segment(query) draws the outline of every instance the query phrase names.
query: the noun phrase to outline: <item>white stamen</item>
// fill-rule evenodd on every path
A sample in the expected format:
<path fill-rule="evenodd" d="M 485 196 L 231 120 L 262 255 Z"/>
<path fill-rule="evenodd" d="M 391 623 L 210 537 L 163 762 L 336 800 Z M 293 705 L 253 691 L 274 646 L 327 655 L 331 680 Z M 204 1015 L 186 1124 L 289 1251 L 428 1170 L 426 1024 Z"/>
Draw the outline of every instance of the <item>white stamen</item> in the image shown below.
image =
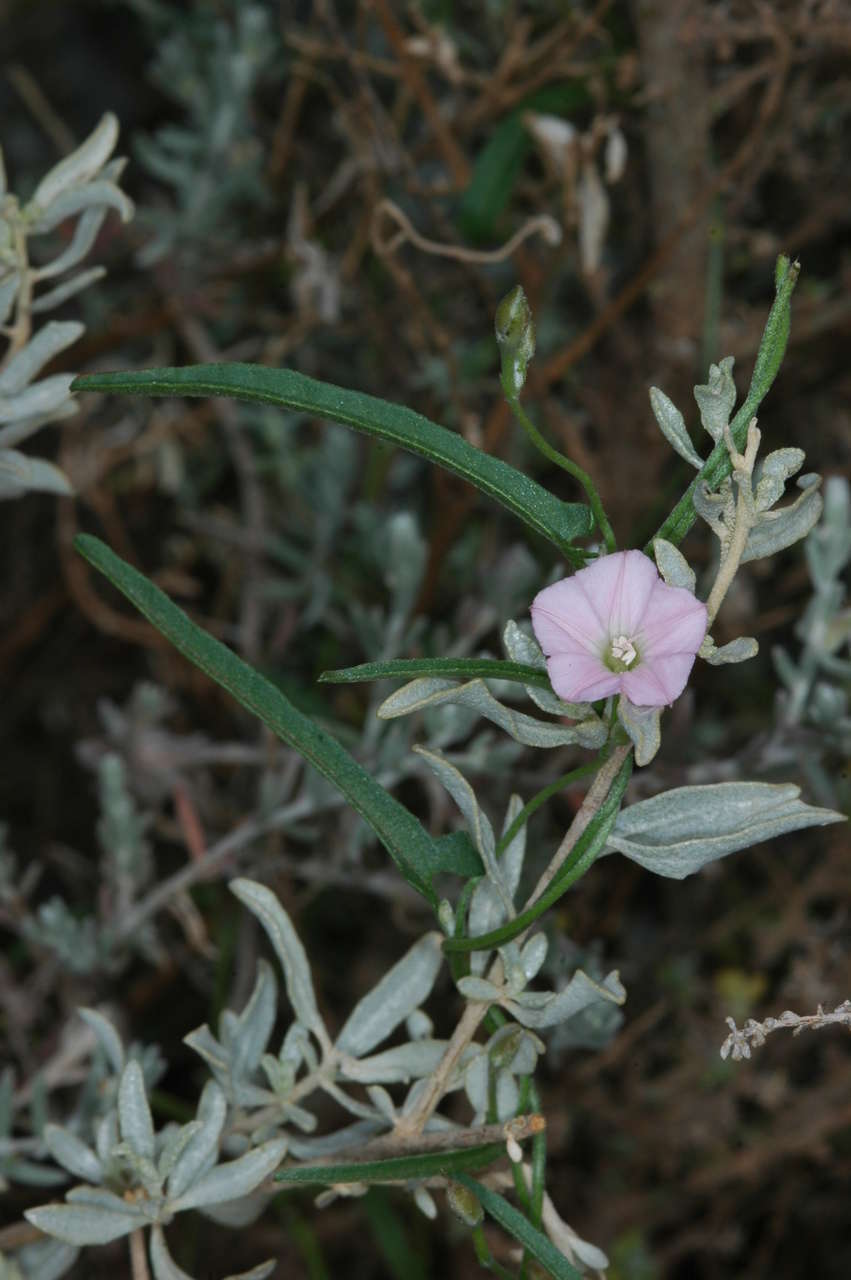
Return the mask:
<path fill-rule="evenodd" d="M 614 659 L 624 663 L 626 667 L 630 667 L 637 657 L 637 651 L 629 638 L 625 635 L 621 635 L 614 638 L 611 645 L 611 654 Z"/>

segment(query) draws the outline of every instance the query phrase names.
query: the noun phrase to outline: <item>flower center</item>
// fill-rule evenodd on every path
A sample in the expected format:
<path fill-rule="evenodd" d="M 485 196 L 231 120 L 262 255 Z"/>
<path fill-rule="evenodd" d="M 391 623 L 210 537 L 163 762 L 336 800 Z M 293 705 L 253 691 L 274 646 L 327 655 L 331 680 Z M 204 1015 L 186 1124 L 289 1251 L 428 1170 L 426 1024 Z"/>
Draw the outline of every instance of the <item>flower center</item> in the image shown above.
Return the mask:
<path fill-rule="evenodd" d="M 612 671 L 619 672 L 630 670 L 638 658 L 638 653 L 631 639 L 625 633 L 612 638 L 608 654 L 606 656 L 606 664 Z"/>

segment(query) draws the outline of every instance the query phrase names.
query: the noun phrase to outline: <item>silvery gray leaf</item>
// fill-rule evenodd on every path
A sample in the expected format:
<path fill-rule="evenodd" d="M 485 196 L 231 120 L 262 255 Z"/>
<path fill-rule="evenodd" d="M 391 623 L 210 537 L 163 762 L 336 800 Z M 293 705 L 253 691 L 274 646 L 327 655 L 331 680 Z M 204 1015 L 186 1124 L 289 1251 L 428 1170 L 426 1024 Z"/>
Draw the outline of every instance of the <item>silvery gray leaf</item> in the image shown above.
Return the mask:
<path fill-rule="evenodd" d="M 485 935 L 505 922 L 507 913 L 505 901 L 491 880 L 484 877 L 475 887 L 472 894 L 468 911 L 468 933 L 470 937 Z M 489 951 L 473 951 L 470 955 L 471 972 L 475 975 L 481 975 L 488 962 Z"/>
<path fill-rule="evenodd" d="M 772 507 L 783 494 L 787 480 L 799 471 L 805 459 L 805 452 L 798 448 L 789 447 L 774 451 L 768 455 L 754 468 L 754 484 L 755 504 L 757 511 L 764 511 Z"/>
<path fill-rule="evenodd" d="M 149 1240 L 149 1254 L 154 1280 L 194 1280 L 175 1263 L 168 1250 L 164 1234 L 160 1226 L 156 1223 L 151 1230 Z"/>
<path fill-rule="evenodd" d="M 502 1000 L 505 990 L 487 979 L 476 976 L 470 975 L 460 978 L 456 984 L 459 991 L 466 999 L 481 1002 L 498 1003 Z"/>
<path fill-rule="evenodd" d="M 503 1122 L 510 1120 L 517 1114 L 519 1103 L 519 1087 L 513 1074 L 508 1071 L 501 1071 L 496 1074 L 495 1089 L 495 1096 L 497 1120 Z"/>
<path fill-rule="evenodd" d="M 275 1022 L 277 1009 L 277 983 L 271 965 L 261 958 L 258 962 L 255 985 L 248 1002 L 236 1022 L 236 1035 L 232 1044 L 230 1068 L 234 1078 L 247 1080 L 254 1072 L 266 1047 Z"/>
<path fill-rule="evenodd" d="M 204 1024 L 183 1037 L 183 1041 L 204 1059 L 220 1083 L 224 1080 L 230 1080 L 230 1074 L 228 1056 L 220 1043 L 212 1034 L 208 1026 Z"/>
<path fill-rule="evenodd" d="M 310 1138 L 303 1138 L 297 1135 L 289 1135 L 289 1152 L 299 1160 L 313 1160 L 336 1154 L 348 1148 L 360 1146 L 378 1133 L 386 1130 L 387 1126 L 384 1122 L 373 1119 L 368 1121 L 360 1120 L 326 1135 Z"/>
<path fill-rule="evenodd" d="M 374 1084 L 367 1087 L 366 1091 L 371 1103 L 391 1124 L 395 1122 L 396 1114 L 396 1109 L 392 1098 L 388 1091 L 379 1084 Z"/>
<path fill-rule="evenodd" d="M 503 645 L 508 658 L 513 661 L 533 666 L 542 671 L 546 671 L 546 660 L 531 630 L 527 630 L 515 621 L 509 619 L 503 631 Z M 529 685 L 523 686 L 527 695 L 539 708 L 550 714 L 581 720 L 592 719 L 594 714 L 591 703 L 568 703 L 559 698 L 552 689 Z"/>
<path fill-rule="evenodd" d="M 198 1104 L 196 1115 L 201 1125 L 176 1161 L 168 1177 L 168 1193 L 170 1198 L 181 1196 L 199 1175 L 211 1168 L 219 1151 L 219 1141 L 228 1111 L 228 1103 L 215 1080 L 207 1080 Z"/>
<path fill-rule="evenodd" d="M 118 186 L 107 180 L 96 180 L 83 186 L 72 188 L 60 194 L 34 219 L 31 229 L 33 234 L 42 234 L 52 230 L 67 218 L 92 208 L 115 209 L 124 223 L 132 218 L 134 210 L 133 203 Z"/>
<path fill-rule="evenodd" d="M 741 563 L 772 555 L 806 536 L 817 522 L 821 514 L 823 505 L 819 487 L 819 477 L 806 476 L 797 483 L 804 488 L 800 495 L 789 505 L 761 513 L 757 524 L 750 530 Z"/>
<path fill-rule="evenodd" d="M 446 1049 L 446 1040 L 421 1039 L 407 1043 L 368 1057 L 348 1060 L 341 1065 L 341 1074 L 346 1078 L 364 1083 L 380 1083 L 384 1084 L 407 1083 L 411 1080 L 427 1076 L 436 1068 Z"/>
<path fill-rule="evenodd" d="M 120 1133 L 123 1139 L 135 1153 L 149 1160 L 153 1160 L 155 1147 L 153 1124 L 141 1067 L 137 1060 L 130 1060 L 125 1067 L 120 1080 L 117 1104 Z"/>
<path fill-rule="evenodd" d="M 504 883 L 511 900 L 515 898 L 525 858 L 527 827 L 524 822 L 503 852 L 500 858 L 500 866 Z M 510 798 L 501 834 L 504 836 L 520 813 L 523 807 L 522 797 L 513 793 Z"/>
<path fill-rule="evenodd" d="M 756 657 L 759 647 L 757 640 L 752 637 L 740 637 L 720 647 L 716 647 L 711 638 L 707 635 L 698 654 L 709 664 L 715 666 L 741 662 Z"/>
<path fill-rule="evenodd" d="M 107 211 L 99 207 L 85 211 L 77 222 L 70 243 L 53 260 L 37 269 L 33 274 L 34 282 L 51 279 L 78 265 L 92 248 L 105 218 Z"/>
<path fill-rule="evenodd" d="M 282 964 L 289 999 L 299 1021 L 321 1037 L 326 1033 L 317 1006 L 307 956 L 289 917 L 272 891 L 263 885 L 245 878 L 230 881 L 230 889 L 261 922 Z"/>
<path fill-rule="evenodd" d="M 61 1280 L 77 1259 L 79 1255 L 79 1248 L 57 1240 L 43 1240 L 23 1247 L 16 1252 L 16 1260 L 23 1269 L 24 1280 Z M 14 1280 L 14 1272 L 8 1279 Z"/>
<path fill-rule="evenodd" d="M 76 1246 L 104 1244 L 129 1234 L 146 1223 L 145 1216 L 114 1196 L 123 1207 L 120 1211 L 86 1205 L 64 1204 L 49 1204 L 25 1211 L 24 1216 L 35 1226 L 46 1234 Z"/>
<path fill-rule="evenodd" d="M 735 359 L 728 355 L 717 364 L 710 365 L 708 384 L 694 386 L 694 396 L 700 410 L 702 424 L 705 429 L 716 442 L 722 438 L 724 429 L 728 424 L 736 399 L 736 389 L 732 374 Z"/>
<path fill-rule="evenodd" d="M 119 130 L 118 121 L 113 113 L 106 113 L 90 136 L 74 151 L 49 170 L 37 187 L 32 202 L 43 209 L 50 205 L 59 195 L 78 185 L 88 183 L 105 165 L 117 142 Z"/>
<path fill-rule="evenodd" d="M 196 1119 L 183 1125 L 175 1126 L 166 1132 L 162 1146 L 157 1161 L 157 1173 L 160 1183 L 166 1180 L 172 1173 L 179 1159 L 189 1145 L 192 1140 L 203 1128 L 201 1121 Z"/>
<path fill-rule="evenodd" d="M 119 1077 L 123 1069 L 125 1059 L 123 1046 L 119 1035 L 112 1023 L 96 1009 L 81 1006 L 78 1010 L 79 1015 L 94 1031 L 114 1074 Z"/>
<path fill-rule="evenodd" d="M 76 274 L 48 291 L 39 295 L 33 303 L 31 309 L 34 314 L 39 314 L 53 309 L 59 306 L 106 275 L 106 269 L 101 266 L 94 266 Z"/>
<path fill-rule="evenodd" d="M 413 1041 L 422 1041 L 430 1038 L 433 1034 L 434 1026 L 432 1019 L 424 1010 L 418 1008 L 412 1011 L 406 1020 L 406 1028 L 409 1039 Z"/>
<path fill-rule="evenodd" d="M 118 1120 L 116 1111 L 112 1109 L 104 1116 L 95 1122 L 95 1147 L 98 1157 L 104 1166 L 109 1162 L 111 1155 L 119 1140 L 118 1129 Z"/>
<path fill-rule="evenodd" d="M 844 476 L 831 476 L 825 481 L 823 519 L 808 538 L 805 547 L 810 573 L 818 589 L 824 590 L 837 579 L 851 558 L 851 488 Z"/>
<path fill-rule="evenodd" d="M 599 747 L 605 741 L 606 731 L 604 724 L 595 719 L 572 726 L 567 726 L 544 722 L 499 703 L 490 692 L 484 680 L 476 679 L 461 685 L 451 685 L 442 689 L 433 688 L 436 682 L 431 680 L 413 681 L 391 695 L 379 708 L 377 714 L 383 719 L 389 719 L 415 711 L 448 703 L 465 707 L 496 724 L 517 741 L 524 745 L 542 748 L 553 748 L 569 744 L 577 744 L 587 747 Z M 424 689 L 415 686 L 429 686 Z"/>
<path fill-rule="evenodd" d="M 272 1275 L 277 1265 L 276 1259 L 270 1259 L 246 1271 L 239 1273 L 234 1273 L 229 1276 L 224 1278 L 224 1280 L 265 1280 Z"/>
<path fill-rule="evenodd" d="M 374 988 L 357 1003 L 341 1031 L 336 1043 L 338 1051 L 359 1058 L 387 1038 L 430 994 L 442 962 L 442 936 L 436 932 L 430 932 L 413 945 L 401 960 L 391 967 Z"/>
<path fill-rule="evenodd" d="M 687 430 L 683 416 L 667 395 L 655 386 L 651 386 L 649 393 L 650 403 L 658 424 L 663 434 L 677 454 L 699 470 L 703 465 L 703 461 L 694 447 Z"/>
<path fill-rule="evenodd" d="M 66 322 L 51 321 L 45 325 L 12 359 L 0 375 L 0 396 L 11 396 L 21 392 L 41 369 L 60 352 L 76 341 L 86 329 L 82 323 L 70 321 Z"/>
<path fill-rule="evenodd" d="M 437 752 L 432 752 L 417 746 L 412 749 L 421 757 L 452 797 L 466 820 L 470 834 L 491 879 L 498 885 L 502 881 L 495 859 L 495 838 L 489 819 L 481 810 L 472 787 L 458 769 Z"/>
<path fill-rule="evenodd" d="M 74 379 L 75 374 L 57 374 L 48 377 L 11 396 L 0 395 L 0 423 L 5 423 L 55 412 L 69 397 L 71 383 Z"/>
<path fill-rule="evenodd" d="M 626 993 L 619 980 L 617 971 L 613 971 L 599 984 L 581 970 L 577 970 L 566 987 L 559 993 L 526 992 L 514 999 L 503 1000 L 502 1005 L 522 1025 L 535 1028 L 553 1026 L 565 1021 L 593 1003 L 602 1000 L 620 1005 L 625 1001 Z"/>
<path fill-rule="evenodd" d="M 103 1166 L 96 1154 L 72 1132 L 62 1126 L 55 1124 L 47 1124 L 43 1131 L 42 1137 L 55 1161 L 77 1177 L 91 1183 L 100 1183 L 103 1176 Z"/>
<path fill-rule="evenodd" d="M 816 825 L 821 826 L 844 820 L 843 815 L 830 810 L 810 806 L 799 800 L 800 788 L 790 784 L 780 785 L 756 782 L 729 782 L 677 788 L 620 810 L 605 851 L 618 851 L 652 872 L 675 879 L 683 879 L 710 862 L 734 852 L 782 834 Z"/>
<path fill-rule="evenodd" d="M 162 1180 L 152 1159 L 137 1153 L 127 1141 L 119 1143 L 112 1151 L 113 1159 L 118 1159 L 129 1169 L 133 1177 L 133 1182 L 144 1189 L 147 1199 L 143 1198 L 138 1203 L 143 1212 L 150 1215 L 152 1205 L 162 1191 Z"/>
<path fill-rule="evenodd" d="M 76 400 L 68 399 L 58 407 L 45 414 L 28 417 L 11 422 L 0 428 L 0 450 L 11 448 L 26 440 L 38 432 L 43 426 L 54 423 L 75 415 L 79 410 L 79 405 Z"/>
<path fill-rule="evenodd" d="M 489 1091 L 490 1067 L 487 1053 L 483 1052 L 476 1055 L 466 1068 L 463 1079 L 465 1092 L 475 1113 L 473 1124 L 482 1123 L 489 1109 Z"/>
<path fill-rule="evenodd" d="M 730 531 L 734 525 L 736 502 L 729 476 L 721 484 L 719 491 L 715 492 L 709 490 L 704 481 L 699 480 L 692 494 L 695 510 L 709 525 L 721 542 L 722 550 L 726 547 Z"/>
<path fill-rule="evenodd" d="M 14 271 L 0 281 L 0 326 L 6 323 L 14 305 L 20 288 L 20 272 Z"/>
<path fill-rule="evenodd" d="M 621 697 L 618 703 L 617 716 L 634 745 L 636 765 L 642 767 L 650 763 L 657 753 L 661 743 L 660 721 L 663 708 L 657 707 L 637 707 L 625 697 Z"/>
<path fill-rule="evenodd" d="M 541 968 L 546 958 L 548 949 L 548 939 L 544 933 L 538 932 L 531 937 L 523 946 L 520 953 L 520 961 L 526 980 L 531 981 L 537 974 Z"/>
<path fill-rule="evenodd" d="M 207 1218 L 231 1230 L 240 1230 L 255 1223 L 268 1206 L 271 1193 L 259 1191 L 250 1195 L 218 1204 L 201 1206 L 199 1211 Z"/>
<path fill-rule="evenodd" d="M 665 539 L 656 538 L 653 543 L 653 549 L 659 573 L 667 585 L 674 587 L 682 587 L 694 594 L 696 586 L 696 575 L 679 549 Z"/>
<path fill-rule="evenodd" d="M 67 496 L 73 493 L 73 489 L 68 479 L 58 467 L 41 459 L 33 458 L 11 449 L 0 450 L 0 498 L 12 498 L 21 496 L 24 492 L 52 492 Z"/>
<path fill-rule="evenodd" d="M 254 1191 L 270 1176 L 286 1155 L 288 1142 L 286 1138 L 270 1140 L 236 1159 L 217 1166 L 199 1178 L 181 1195 L 168 1201 L 170 1210 L 176 1212 L 237 1199 Z"/>

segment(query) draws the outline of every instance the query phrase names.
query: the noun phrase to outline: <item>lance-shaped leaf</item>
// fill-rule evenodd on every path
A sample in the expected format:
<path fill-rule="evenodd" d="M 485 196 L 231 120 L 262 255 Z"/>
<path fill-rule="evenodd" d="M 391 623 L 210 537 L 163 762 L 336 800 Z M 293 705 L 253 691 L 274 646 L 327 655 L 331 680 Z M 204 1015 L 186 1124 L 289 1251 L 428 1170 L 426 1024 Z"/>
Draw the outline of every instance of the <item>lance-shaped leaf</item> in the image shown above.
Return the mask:
<path fill-rule="evenodd" d="M 408 882 L 432 902 L 437 903 L 431 884 L 432 875 L 443 868 L 443 846 L 431 838 L 417 819 L 369 775 L 337 741 L 296 708 L 279 689 L 197 625 L 146 577 L 124 562 L 97 539 L 87 535 L 78 535 L 74 546 L 99 570 L 186 656 L 233 695 L 338 788 L 359 815 L 372 827 Z M 456 846 L 445 846 L 450 856 L 458 853 Z"/>
<path fill-rule="evenodd" d="M 78 1178 L 96 1184 L 101 1182 L 103 1175 L 103 1166 L 96 1154 L 71 1131 L 57 1124 L 47 1124 L 43 1130 L 42 1137 L 55 1161 Z"/>
<path fill-rule="evenodd" d="M 389 696 L 380 706 L 377 713 L 381 719 L 390 719 L 428 708 L 446 704 L 464 706 L 496 724 L 517 741 L 527 746 L 550 748 L 576 744 L 594 748 L 600 747 L 606 739 L 607 729 L 596 717 L 571 727 L 542 721 L 503 705 L 491 694 L 483 680 L 477 679 L 459 686 L 441 680 L 423 679 L 413 681 Z"/>
<path fill-rule="evenodd" d="M 359 1058 L 387 1038 L 429 995 L 442 962 L 441 935 L 432 931 L 416 942 L 402 958 L 390 969 L 373 989 L 358 1002 L 341 1031 L 336 1043 L 338 1051 Z"/>
<path fill-rule="evenodd" d="M 555 544 L 573 563 L 581 562 L 581 554 L 570 545 L 575 539 L 592 533 L 593 518 L 587 505 L 564 503 L 521 472 L 506 463 L 479 450 L 454 433 L 407 408 L 315 380 L 295 372 L 247 364 L 226 364 L 87 375 L 76 380 L 74 389 L 150 395 L 230 396 L 237 399 L 267 403 L 346 425 L 411 451 L 455 473 L 510 510 L 531 528 Z"/>
<path fill-rule="evenodd" d="M 694 448 L 687 430 L 683 416 L 666 394 L 655 386 L 651 386 L 649 394 L 652 409 L 661 430 L 672 447 L 683 459 L 699 470 L 703 465 L 703 460 Z"/>
<path fill-rule="evenodd" d="M 208 1081 L 201 1095 L 197 1110 L 197 1118 L 201 1126 L 195 1133 L 177 1160 L 168 1177 L 167 1189 L 169 1197 L 177 1198 L 204 1172 L 214 1163 L 227 1111 L 227 1103 L 223 1092 L 214 1081 Z"/>
<path fill-rule="evenodd" d="M 32 198 L 33 204 L 45 209 L 60 195 L 75 186 L 87 183 L 103 168 L 117 143 L 119 129 L 117 118 L 111 113 L 106 113 L 90 136 L 75 150 L 52 168 L 39 183 Z"/>
<path fill-rule="evenodd" d="M 346 1062 L 341 1066 L 341 1072 L 346 1078 L 363 1083 L 405 1083 L 428 1076 L 436 1069 L 446 1050 L 448 1041 L 443 1040 L 427 1039 L 406 1043 L 373 1055 Z"/>
<path fill-rule="evenodd" d="M 812 826 L 821 826 L 845 820 L 841 813 L 808 805 L 799 799 L 800 789 L 795 785 L 752 782 L 727 782 L 673 789 L 622 810 L 608 838 L 606 852 L 619 851 L 648 870 L 675 879 L 683 879 L 710 862 L 773 837 Z"/>
<path fill-rule="evenodd" d="M 247 1195 L 256 1189 L 270 1176 L 286 1154 L 288 1143 L 286 1138 L 271 1140 L 251 1150 L 241 1157 L 217 1166 L 197 1179 L 183 1194 L 169 1201 L 169 1209 L 175 1212 L 234 1200 Z"/>
<path fill-rule="evenodd" d="M 819 491 L 820 479 L 817 475 L 806 475 L 797 482 L 802 491 L 792 503 L 780 508 L 761 512 L 754 527 L 749 532 L 741 563 L 769 556 L 793 544 L 807 535 L 817 522 L 822 512 L 823 502 Z"/>
<path fill-rule="evenodd" d="M 101 179 L 68 190 L 58 195 L 32 223 L 32 231 L 36 234 L 42 234 L 52 230 L 67 218 L 92 208 L 115 209 L 125 223 L 132 218 L 134 210 L 133 203 L 117 185 L 109 181 Z"/>
<path fill-rule="evenodd" d="M 696 576 L 683 555 L 673 544 L 658 536 L 653 542 L 653 550 L 659 572 L 667 585 L 674 587 L 683 587 L 695 595 L 696 585 Z"/>
<path fill-rule="evenodd" d="M 637 707 L 626 698 L 622 697 L 618 703 L 617 716 L 635 747 L 635 763 L 642 768 L 652 761 L 659 749 L 661 742 L 660 720 L 662 707 Z"/>
<path fill-rule="evenodd" d="M 711 637 L 706 636 L 698 655 L 711 665 L 715 666 L 742 662 L 755 657 L 759 650 L 758 642 L 752 637 L 739 637 L 718 648 Z"/>
<path fill-rule="evenodd" d="M 501 875 L 495 860 L 495 838 L 490 821 L 480 808 L 473 788 L 461 772 L 438 752 L 428 751 L 420 746 L 413 749 L 421 757 L 452 797 L 465 818 L 471 838 L 481 857 L 488 875 L 497 885 L 501 885 Z"/>
<path fill-rule="evenodd" d="M 68 399 L 73 376 L 69 374 L 57 374 L 46 378 L 8 396 L 0 394 L 0 423 L 16 421 L 23 418 L 34 417 L 52 413 Z"/>
<path fill-rule="evenodd" d="M 118 1118 L 122 1138 L 136 1154 L 151 1160 L 154 1155 L 154 1135 L 152 1117 L 146 1094 L 144 1080 L 140 1064 L 134 1059 L 129 1061 L 125 1067 L 120 1080 L 118 1096 Z"/>
<path fill-rule="evenodd" d="M 366 663 L 347 668 L 325 671 L 319 676 L 319 683 L 350 683 L 400 677 L 411 680 L 417 677 L 432 677 L 445 680 L 455 678 L 470 680 L 477 678 L 512 681 L 549 689 L 549 681 L 542 656 L 540 669 L 517 662 L 509 662 L 485 658 L 438 658 L 404 659 Z"/>
<path fill-rule="evenodd" d="M 309 964 L 304 948 L 287 914 L 274 893 L 265 886 L 251 880 L 242 878 L 230 882 L 229 888 L 259 920 L 267 934 L 282 964 L 289 999 L 298 1020 L 316 1034 L 324 1035 L 324 1024 L 318 1010 Z"/>
<path fill-rule="evenodd" d="M 366 1184 L 421 1179 L 437 1176 L 453 1176 L 464 1169 L 481 1169 L 504 1157 L 506 1153 L 505 1142 L 498 1142 L 452 1151 L 428 1152 L 373 1161 L 351 1162 L 347 1164 L 287 1168 L 277 1171 L 275 1182 L 296 1185 L 335 1185 L 361 1182 Z"/>
<path fill-rule="evenodd" d="M 41 369 L 60 352 L 76 341 L 84 331 L 84 325 L 78 322 L 62 322 L 52 321 L 45 325 L 13 358 L 0 375 L 0 396 L 18 395 Z"/>
<path fill-rule="evenodd" d="M 25 1211 L 24 1216 L 42 1232 L 74 1246 L 104 1244 L 126 1235 L 147 1224 L 147 1219 L 141 1211 L 111 1193 L 102 1192 L 98 1204 L 49 1204 Z"/>
<path fill-rule="evenodd" d="M 503 1197 L 480 1182 L 463 1173 L 457 1173 L 454 1179 L 474 1195 L 487 1213 L 521 1244 L 526 1251 L 556 1280 L 583 1280 L 582 1273 L 574 1267 L 545 1235 L 532 1225 L 526 1217 Z"/>

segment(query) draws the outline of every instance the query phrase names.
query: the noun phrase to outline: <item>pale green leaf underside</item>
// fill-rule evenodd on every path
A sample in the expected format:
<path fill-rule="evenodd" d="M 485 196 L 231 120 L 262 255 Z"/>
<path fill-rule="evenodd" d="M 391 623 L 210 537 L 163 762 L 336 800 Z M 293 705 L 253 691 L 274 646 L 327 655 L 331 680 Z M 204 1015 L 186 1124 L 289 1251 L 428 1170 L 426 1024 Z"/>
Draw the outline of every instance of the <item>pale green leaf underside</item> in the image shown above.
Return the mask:
<path fill-rule="evenodd" d="M 99 391 L 148 395 L 223 396 L 271 404 L 346 425 L 415 453 L 460 476 L 517 515 L 527 525 L 556 545 L 569 559 L 577 561 L 579 553 L 569 545 L 577 538 L 591 534 L 594 520 L 586 504 L 565 503 L 512 466 L 472 446 L 465 439 L 404 406 L 395 405 L 375 397 L 333 386 L 293 371 L 236 363 L 86 375 L 75 379 L 73 391 Z"/>

